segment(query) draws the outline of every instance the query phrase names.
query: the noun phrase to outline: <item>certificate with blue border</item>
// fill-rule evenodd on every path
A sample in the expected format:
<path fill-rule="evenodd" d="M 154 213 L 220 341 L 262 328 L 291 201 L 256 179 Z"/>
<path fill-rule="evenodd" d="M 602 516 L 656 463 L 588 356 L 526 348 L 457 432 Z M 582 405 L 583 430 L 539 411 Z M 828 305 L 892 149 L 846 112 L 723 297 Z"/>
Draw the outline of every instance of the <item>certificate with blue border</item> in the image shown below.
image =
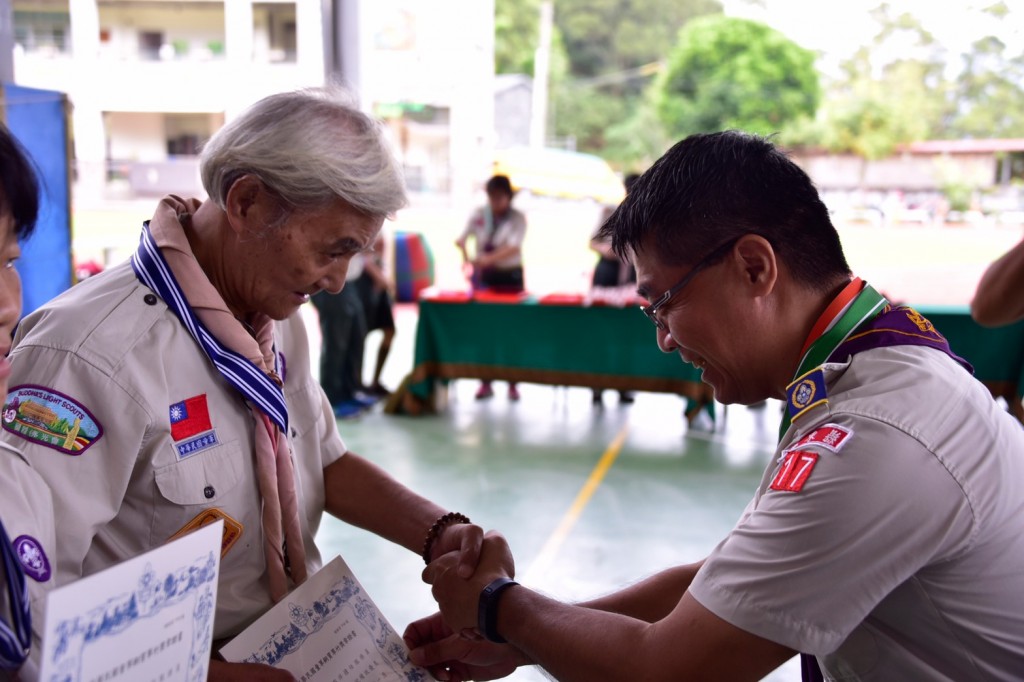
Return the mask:
<path fill-rule="evenodd" d="M 416 667 L 409 661 L 406 646 L 366 593 L 340 555 L 326 565 L 220 650 L 226 661 L 267 664 L 291 672 L 299 682 L 425 682 L 432 679 L 424 669 Z"/>
<path fill-rule="evenodd" d="M 206 680 L 210 657 L 218 579 L 223 521 L 217 521 L 153 550 L 52 591 L 47 598 L 40 678 L 41 682 L 127 682 L 131 681 L 166 682 Z"/>

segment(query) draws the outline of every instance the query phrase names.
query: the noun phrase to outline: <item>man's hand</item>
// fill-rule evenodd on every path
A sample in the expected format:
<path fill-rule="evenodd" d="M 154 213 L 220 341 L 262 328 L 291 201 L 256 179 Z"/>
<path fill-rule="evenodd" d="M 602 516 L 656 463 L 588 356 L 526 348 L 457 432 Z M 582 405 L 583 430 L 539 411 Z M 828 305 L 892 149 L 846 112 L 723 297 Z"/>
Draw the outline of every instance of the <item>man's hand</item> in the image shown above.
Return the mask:
<path fill-rule="evenodd" d="M 296 678 L 290 672 L 259 664 L 231 663 L 215 660 L 211 660 L 207 678 L 208 682 L 296 682 Z"/>
<path fill-rule="evenodd" d="M 445 623 L 440 612 L 412 623 L 407 628 L 403 637 L 408 648 L 410 660 L 415 664 L 428 669 L 436 679 L 449 682 L 481 681 L 498 679 L 509 675 L 519 666 L 529 663 L 518 650 L 508 645 L 500 645 L 478 639 L 472 639 L 455 634 Z"/>
<path fill-rule="evenodd" d="M 483 529 L 476 525 L 459 523 L 446 525 L 434 542 L 431 549 L 431 560 L 452 552 L 457 552 L 457 572 L 460 577 L 465 578 L 471 577 L 480 559 L 484 536 Z"/>
<path fill-rule="evenodd" d="M 499 533 L 492 531 L 485 536 L 479 561 L 470 578 L 463 578 L 458 574 L 459 554 L 452 552 L 441 556 L 425 568 L 422 574 L 424 581 L 432 585 L 432 594 L 439 605 L 446 622 L 457 632 L 476 629 L 479 596 L 482 590 L 496 578 L 514 576 L 514 563 L 507 542 Z"/>

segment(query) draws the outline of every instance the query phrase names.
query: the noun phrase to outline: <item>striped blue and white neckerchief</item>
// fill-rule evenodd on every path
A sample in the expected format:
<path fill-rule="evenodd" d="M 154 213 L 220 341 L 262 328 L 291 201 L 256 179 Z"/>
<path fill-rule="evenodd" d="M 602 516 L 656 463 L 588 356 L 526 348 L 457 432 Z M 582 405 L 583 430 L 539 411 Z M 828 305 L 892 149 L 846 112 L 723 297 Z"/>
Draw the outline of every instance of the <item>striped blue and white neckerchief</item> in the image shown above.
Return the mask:
<path fill-rule="evenodd" d="M 31 618 L 29 597 L 24 573 L 4 528 L 0 522 L 0 550 L 12 617 L 10 625 L 0 616 L 0 670 L 14 670 L 20 668 L 27 658 L 31 640 Z"/>
<path fill-rule="evenodd" d="M 157 294 L 182 323 L 226 380 L 268 416 L 284 434 L 288 432 L 288 414 L 282 388 L 249 359 L 222 344 L 202 323 L 192 310 L 162 253 L 152 237 L 147 221 L 144 225 L 139 246 L 131 259 L 132 266 L 138 279 Z M 275 352 L 275 365 L 279 361 Z"/>

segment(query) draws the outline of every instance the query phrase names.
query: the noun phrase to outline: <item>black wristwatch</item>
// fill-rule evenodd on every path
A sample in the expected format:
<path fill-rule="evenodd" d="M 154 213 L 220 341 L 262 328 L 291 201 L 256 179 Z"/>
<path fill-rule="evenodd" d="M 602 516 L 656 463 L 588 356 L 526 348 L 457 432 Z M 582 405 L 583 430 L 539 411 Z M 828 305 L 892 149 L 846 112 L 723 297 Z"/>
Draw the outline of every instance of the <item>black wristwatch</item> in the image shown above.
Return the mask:
<path fill-rule="evenodd" d="M 489 641 L 497 643 L 506 643 L 505 639 L 497 632 L 497 607 L 500 596 L 508 587 L 520 584 L 511 578 L 503 577 L 496 579 L 481 591 L 478 604 L 478 629 L 480 634 Z"/>

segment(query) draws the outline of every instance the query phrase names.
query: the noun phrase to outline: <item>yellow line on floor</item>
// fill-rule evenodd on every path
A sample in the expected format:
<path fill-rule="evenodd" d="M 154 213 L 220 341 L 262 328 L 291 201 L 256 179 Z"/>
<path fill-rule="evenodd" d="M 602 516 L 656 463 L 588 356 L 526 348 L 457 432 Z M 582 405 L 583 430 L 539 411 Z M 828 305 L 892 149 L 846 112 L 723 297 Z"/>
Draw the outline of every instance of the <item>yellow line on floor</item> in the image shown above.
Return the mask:
<path fill-rule="evenodd" d="M 554 561 L 561 547 L 610 468 L 619 454 L 630 429 L 627 423 L 607 448 L 560 522 L 522 578 L 523 582 L 529 584 L 533 579 L 543 575 Z"/>

